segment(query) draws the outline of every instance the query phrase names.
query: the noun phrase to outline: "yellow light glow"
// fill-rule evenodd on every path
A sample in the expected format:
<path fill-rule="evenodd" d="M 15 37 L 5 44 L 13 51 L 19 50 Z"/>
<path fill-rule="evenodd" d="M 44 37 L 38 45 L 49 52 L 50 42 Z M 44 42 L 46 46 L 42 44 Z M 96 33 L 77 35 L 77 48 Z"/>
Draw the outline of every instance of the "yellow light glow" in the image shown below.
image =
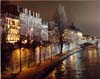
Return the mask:
<path fill-rule="evenodd" d="M 71 55 L 73 56 L 70 56 L 70 60 L 71 62 L 75 61 L 75 55 Z"/>
<path fill-rule="evenodd" d="M 23 39 L 22 44 L 26 44 L 27 42 L 27 40 L 24 40 Z"/>
<path fill-rule="evenodd" d="M 8 33 L 7 38 L 8 42 L 12 43 L 17 41 L 18 39 L 19 41 L 19 35 L 18 37 L 19 33 L 20 25 L 19 27 L 20 21 L 17 19 L 15 19 L 8 17 L 5 19 L 8 21 L 7 24 L 8 22 L 7 26 L 9 29 L 8 31 L 9 35 Z M 11 28 L 9 28 L 9 27 L 10 27 Z"/>
<path fill-rule="evenodd" d="M 77 35 L 81 37 L 84 35 L 80 32 L 77 32 Z"/>
<path fill-rule="evenodd" d="M 30 50 L 26 48 L 22 48 L 20 49 L 16 49 L 13 51 L 12 52 L 12 61 L 11 59 L 12 63 L 13 69 L 14 72 L 18 72 L 19 70 L 19 66 L 18 66 L 20 63 L 20 59 L 21 59 L 22 71 L 26 66 L 27 68 L 29 56 L 30 54 Z M 20 58 L 20 57 L 21 57 L 22 58 Z"/>
<path fill-rule="evenodd" d="M 10 26 L 11 25 L 8 25 L 8 29 Z"/>
<path fill-rule="evenodd" d="M 72 30 L 71 34 L 75 33 L 73 32 Z"/>

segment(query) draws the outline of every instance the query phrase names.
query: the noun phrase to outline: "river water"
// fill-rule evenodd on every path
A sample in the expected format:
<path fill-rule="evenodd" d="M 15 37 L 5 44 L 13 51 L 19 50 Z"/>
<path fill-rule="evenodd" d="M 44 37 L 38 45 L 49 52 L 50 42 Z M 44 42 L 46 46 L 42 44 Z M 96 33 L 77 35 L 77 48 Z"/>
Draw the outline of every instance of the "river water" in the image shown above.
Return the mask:
<path fill-rule="evenodd" d="M 100 79 L 100 49 L 96 49 L 92 48 L 90 49 L 86 49 L 82 51 L 80 51 L 74 54 L 67 59 L 65 60 L 55 68 L 55 70 L 50 73 L 45 79 Z"/>

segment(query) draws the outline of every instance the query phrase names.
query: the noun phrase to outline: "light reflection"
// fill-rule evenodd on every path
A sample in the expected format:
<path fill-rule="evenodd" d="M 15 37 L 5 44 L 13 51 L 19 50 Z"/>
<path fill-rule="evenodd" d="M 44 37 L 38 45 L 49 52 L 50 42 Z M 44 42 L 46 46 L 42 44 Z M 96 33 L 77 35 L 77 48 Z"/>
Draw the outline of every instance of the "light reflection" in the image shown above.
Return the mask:
<path fill-rule="evenodd" d="M 72 55 L 70 57 L 70 62 L 75 62 L 76 58 L 76 54 Z"/>
<path fill-rule="evenodd" d="M 94 49 L 93 54 L 93 55 L 96 60 L 97 56 L 97 51 L 98 50 Z"/>
<path fill-rule="evenodd" d="M 91 63 L 91 61 L 93 55 L 91 50 L 88 50 L 88 57 Z"/>
<path fill-rule="evenodd" d="M 62 73 L 58 74 L 58 77 L 54 78 L 55 79 L 68 79 L 66 78 L 71 79 L 81 79 L 85 78 L 92 77 L 94 78 L 91 73 L 90 71 L 91 71 L 92 69 L 93 73 L 95 73 L 95 72 L 96 71 L 94 69 L 96 69 L 98 70 L 99 67 L 96 66 L 99 66 L 100 63 L 98 62 L 100 58 L 99 52 L 100 54 L 100 50 L 99 48 L 97 52 L 97 49 L 89 49 L 84 51 L 83 51 L 72 55 L 72 56 L 62 62 L 64 63 L 66 68 L 65 70 L 66 74 L 65 72 L 64 75 L 61 75 Z M 58 67 L 58 69 L 53 71 L 57 71 L 56 74 L 58 72 L 59 73 L 59 69 L 61 68 L 59 64 Z M 51 77 L 53 75 L 49 75 L 49 78 L 46 79 L 54 79 Z M 96 75 L 98 76 L 100 72 L 96 72 L 97 73 L 98 73 L 98 74 L 96 74 L 94 75 Z M 95 67 L 96 68 L 92 68 L 91 70 L 91 67 Z M 92 63 L 90 63 L 91 60 Z M 97 62 L 99 63 L 96 63 Z"/>
<path fill-rule="evenodd" d="M 92 50 L 88 50 L 88 54 L 89 62 L 93 62 L 94 61 L 98 58 L 97 51 L 96 49 L 90 49 Z M 92 61 L 92 59 L 93 59 L 93 60 Z"/>
<path fill-rule="evenodd" d="M 75 64 L 76 76 L 77 79 L 81 79 L 78 77 L 82 76 L 83 71 L 82 73 L 82 67 L 83 65 L 81 59 L 80 59 L 82 55 L 82 52 L 80 52 L 76 54 L 76 60 Z"/>
<path fill-rule="evenodd" d="M 66 61 L 64 59 L 63 64 L 66 65 Z"/>

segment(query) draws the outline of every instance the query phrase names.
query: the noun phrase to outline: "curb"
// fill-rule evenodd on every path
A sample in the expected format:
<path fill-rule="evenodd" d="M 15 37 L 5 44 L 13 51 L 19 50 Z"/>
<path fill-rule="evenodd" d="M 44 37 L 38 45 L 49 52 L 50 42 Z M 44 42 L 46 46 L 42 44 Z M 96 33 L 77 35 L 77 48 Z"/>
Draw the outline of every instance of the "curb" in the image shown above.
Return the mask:
<path fill-rule="evenodd" d="M 39 73 L 34 77 L 30 78 L 30 79 L 34 78 L 35 79 L 44 79 L 48 74 L 49 76 L 49 73 L 53 71 L 55 67 L 61 63 L 61 62 L 69 57 L 74 54 L 77 53 L 77 52 L 83 50 L 81 48 L 74 51 L 69 52 L 69 54 L 63 56 L 59 59 L 53 63 L 48 67 L 44 69 L 45 70 Z"/>

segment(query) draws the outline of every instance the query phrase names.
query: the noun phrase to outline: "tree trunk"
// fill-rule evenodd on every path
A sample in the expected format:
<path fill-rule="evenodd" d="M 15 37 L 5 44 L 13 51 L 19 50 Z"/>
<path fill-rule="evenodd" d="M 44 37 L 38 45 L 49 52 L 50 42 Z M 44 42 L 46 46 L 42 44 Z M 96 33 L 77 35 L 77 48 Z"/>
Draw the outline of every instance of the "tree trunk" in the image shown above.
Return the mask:
<path fill-rule="evenodd" d="M 63 52 L 63 42 L 61 42 L 60 45 L 61 49 L 60 47 L 60 54 L 64 53 Z"/>
<path fill-rule="evenodd" d="M 64 53 L 63 52 L 63 45 L 62 34 L 59 35 L 61 35 L 60 38 L 60 54 Z"/>

